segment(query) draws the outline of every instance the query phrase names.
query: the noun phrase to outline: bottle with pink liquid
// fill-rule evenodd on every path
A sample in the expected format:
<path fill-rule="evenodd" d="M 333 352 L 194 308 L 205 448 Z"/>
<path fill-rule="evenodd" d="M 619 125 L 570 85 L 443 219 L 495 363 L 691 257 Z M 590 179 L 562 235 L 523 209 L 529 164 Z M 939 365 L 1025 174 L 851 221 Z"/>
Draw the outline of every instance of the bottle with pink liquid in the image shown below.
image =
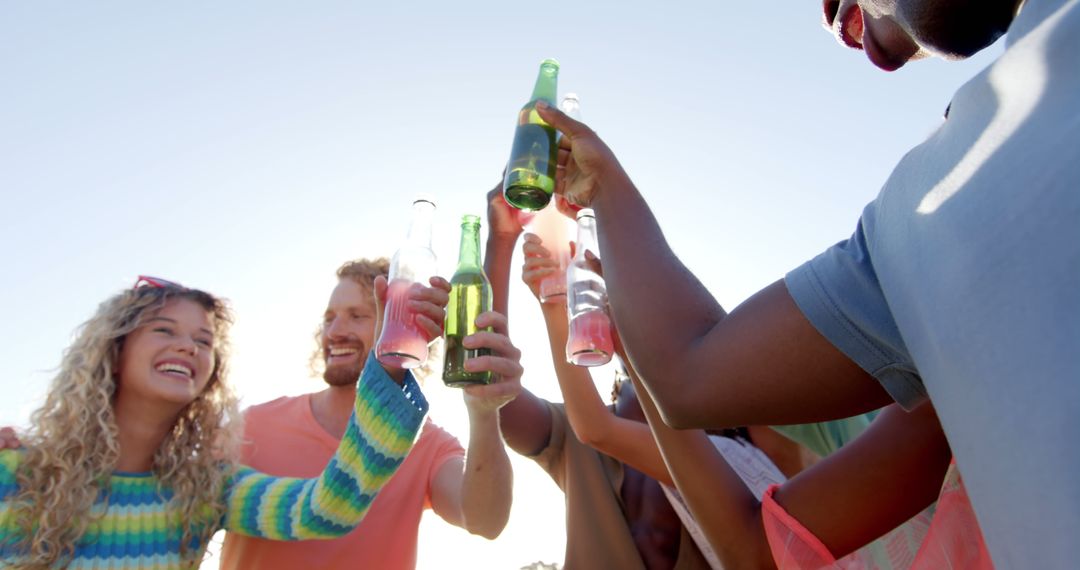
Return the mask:
<path fill-rule="evenodd" d="M 569 321 L 569 332 L 566 349 L 567 361 L 579 366 L 600 366 L 610 361 L 614 351 L 611 322 L 607 312 L 606 286 L 602 277 L 590 268 L 585 257 L 586 250 L 599 254 L 594 212 L 586 208 L 577 212 L 577 238 L 574 257 L 567 270 L 567 305 Z"/>
<path fill-rule="evenodd" d="M 408 290 L 417 283 L 427 287 L 430 278 L 436 273 L 436 258 L 431 246 L 432 232 L 435 204 L 430 198 L 417 198 L 412 204 L 412 220 L 405 241 L 393 256 L 389 271 L 389 284 L 381 334 L 376 344 L 376 356 L 380 362 L 388 366 L 407 369 L 421 366 L 428 359 L 428 343 L 422 330 L 416 321 L 416 313 L 408 308 Z"/>
<path fill-rule="evenodd" d="M 558 211 L 557 202 L 562 197 L 556 197 L 545 207 L 534 215 L 525 229 L 541 238 L 543 246 L 551 252 L 554 260 L 559 264 L 556 273 L 542 280 L 539 289 L 541 303 L 565 303 L 567 280 L 567 271 L 570 261 L 569 239 L 570 233 L 569 227 L 572 222 L 564 215 Z"/>

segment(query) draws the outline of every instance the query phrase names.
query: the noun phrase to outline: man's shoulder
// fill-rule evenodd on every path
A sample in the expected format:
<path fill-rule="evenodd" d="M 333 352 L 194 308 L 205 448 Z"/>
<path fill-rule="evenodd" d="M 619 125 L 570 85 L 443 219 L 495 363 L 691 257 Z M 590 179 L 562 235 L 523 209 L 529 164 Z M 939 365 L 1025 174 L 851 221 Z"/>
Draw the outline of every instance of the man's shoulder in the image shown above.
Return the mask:
<path fill-rule="evenodd" d="M 247 407 L 242 411 L 246 420 L 255 417 L 276 416 L 287 411 L 293 410 L 296 406 L 307 405 L 309 399 L 312 394 L 305 394 L 297 396 L 283 396 L 272 400 Z"/>

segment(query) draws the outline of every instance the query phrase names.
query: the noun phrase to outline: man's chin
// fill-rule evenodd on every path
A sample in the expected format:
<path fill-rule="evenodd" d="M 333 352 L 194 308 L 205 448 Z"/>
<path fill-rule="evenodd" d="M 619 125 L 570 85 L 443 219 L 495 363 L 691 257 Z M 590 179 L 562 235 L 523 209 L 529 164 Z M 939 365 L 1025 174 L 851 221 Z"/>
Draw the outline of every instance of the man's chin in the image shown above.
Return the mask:
<path fill-rule="evenodd" d="M 358 380 L 362 371 L 362 367 L 346 366 L 335 366 L 327 369 L 324 373 L 323 378 L 326 383 L 331 386 L 346 386 L 355 384 Z"/>

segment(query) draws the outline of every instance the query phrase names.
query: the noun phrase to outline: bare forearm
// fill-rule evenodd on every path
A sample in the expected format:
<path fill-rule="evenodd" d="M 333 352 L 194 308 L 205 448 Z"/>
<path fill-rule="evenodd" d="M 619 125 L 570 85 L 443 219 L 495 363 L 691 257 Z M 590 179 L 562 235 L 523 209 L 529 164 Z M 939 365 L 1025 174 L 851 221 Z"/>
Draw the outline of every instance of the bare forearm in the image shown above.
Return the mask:
<path fill-rule="evenodd" d="M 499 412 L 503 436 L 510 447 L 522 455 L 530 455 L 538 452 L 548 443 L 551 421 L 547 404 L 527 390 L 523 390 L 517 398 L 503 406 Z M 492 234 L 488 238 L 484 262 L 485 270 L 492 288 L 493 309 L 509 317 L 508 312 L 508 301 L 511 266 L 513 251 L 518 235 Z"/>
<path fill-rule="evenodd" d="M 516 235 L 493 234 L 489 235 L 486 244 L 486 252 L 484 262 L 484 269 L 492 288 L 493 296 L 493 310 L 508 316 L 508 298 L 512 256 L 517 237 Z"/>
<path fill-rule="evenodd" d="M 687 356 L 697 344 L 725 316 L 725 312 L 709 292 L 676 256 L 667 243 L 657 221 L 640 193 L 627 179 L 623 184 L 605 188 L 592 204 L 596 212 L 601 253 L 612 313 L 633 366 L 656 395 L 658 405 L 664 409 L 678 383 L 679 390 L 693 389 L 685 380 L 695 370 L 687 364 Z"/>
<path fill-rule="evenodd" d="M 778 503 L 823 542 L 837 558 L 852 552 L 906 521 L 924 509 L 936 499 L 951 458 L 951 452 L 931 404 L 925 404 L 907 413 L 894 404 L 884 409 L 865 432 L 853 441 L 782 486 L 775 496 Z M 836 512 L 846 513 L 844 517 L 835 517 Z"/>
<path fill-rule="evenodd" d="M 652 394 L 665 421 L 675 427 L 721 428 L 748 425 L 806 423 L 851 416 L 885 405 L 890 399 L 878 383 L 820 333 L 805 317 L 780 279 L 727 313 L 671 251 L 646 203 L 630 183 L 610 193 L 607 186 L 594 201 L 611 309 L 631 362 Z"/>
<path fill-rule="evenodd" d="M 704 432 L 700 430 L 676 430 L 666 425 L 661 418 L 653 400 L 642 385 L 633 370 L 628 369 L 638 391 L 638 397 L 671 477 L 707 540 L 727 568 L 770 568 L 774 565 L 761 521 L 760 503 L 720 454 Z"/>
<path fill-rule="evenodd" d="M 588 370 L 567 362 L 565 350 L 568 334 L 568 321 L 565 307 L 560 306 L 542 305 L 542 311 L 545 319 L 553 362 L 563 398 L 568 420 L 576 436 L 581 442 L 638 470 L 653 478 L 669 485 L 673 483 L 657 447 L 653 441 L 647 424 L 618 416 L 606 405 Z"/>
<path fill-rule="evenodd" d="M 594 387 L 592 379 L 587 369 L 569 363 L 566 358 L 566 344 L 568 336 L 568 324 L 565 306 L 548 304 L 541 306 L 547 330 L 553 365 L 562 394 L 569 422 L 579 440 L 588 445 L 594 445 L 607 439 L 609 435 L 612 413 L 605 405 Z"/>
<path fill-rule="evenodd" d="M 499 416 L 495 411 L 470 412 L 470 438 L 462 484 L 462 512 L 466 530 L 489 539 L 495 539 L 506 526 L 512 505 L 513 474 L 509 459 L 499 433 Z"/>

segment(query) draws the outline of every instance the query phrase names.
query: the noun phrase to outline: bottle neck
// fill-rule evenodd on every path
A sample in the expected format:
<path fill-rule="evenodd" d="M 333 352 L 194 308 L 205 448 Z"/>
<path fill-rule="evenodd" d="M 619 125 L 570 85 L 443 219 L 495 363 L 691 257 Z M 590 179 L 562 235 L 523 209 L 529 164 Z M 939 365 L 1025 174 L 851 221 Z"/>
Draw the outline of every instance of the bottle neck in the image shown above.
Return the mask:
<path fill-rule="evenodd" d="M 556 106 L 558 67 L 549 63 L 545 63 L 541 65 L 530 101 L 532 103 L 543 100 L 552 106 Z"/>
<path fill-rule="evenodd" d="M 575 258 L 583 260 L 584 256 L 586 250 L 592 250 L 594 254 L 598 253 L 598 243 L 595 217 L 584 216 L 577 219 L 577 237 L 575 251 Z"/>
<path fill-rule="evenodd" d="M 462 228 L 459 252 L 458 271 L 465 270 L 479 270 L 481 266 L 480 259 L 480 245 L 479 224 L 471 223 L 463 223 Z"/>
<path fill-rule="evenodd" d="M 413 207 L 413 214 L 412 218 L 405 241 L 406 245 L 410 246 L 431 248 L 432 236 L 432 225 L 434 210 L 434 205 L 427 202 L 416 202 Z"/>

